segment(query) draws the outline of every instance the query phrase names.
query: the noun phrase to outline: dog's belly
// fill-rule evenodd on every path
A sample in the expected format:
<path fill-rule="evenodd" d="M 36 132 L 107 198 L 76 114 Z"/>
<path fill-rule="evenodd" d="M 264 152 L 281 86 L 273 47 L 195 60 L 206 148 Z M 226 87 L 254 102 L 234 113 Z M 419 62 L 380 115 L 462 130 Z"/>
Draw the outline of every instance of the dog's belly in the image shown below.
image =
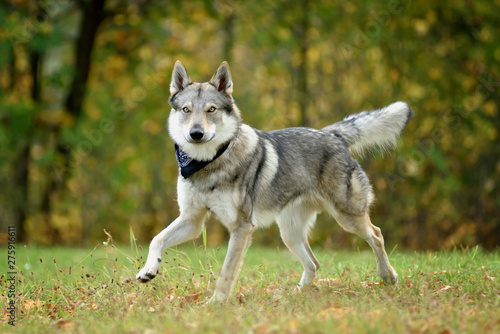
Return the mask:
<path fill-rule="evenodd" d="M 226 228 L 231 229 L 236 224 L 238 224 L 239 215 L 241 207 L 242 196 L 244 195 L 237 191 L 215 191 L 209 196 L 205 196 L 202 198 L 202 205 L 210 210 L 215 216 Z M 252 223 L 258 227 L 269 227 L 275 220 L 280 211 L 259 210 L 259 207 L 254 207 L 251 215 Z"/>

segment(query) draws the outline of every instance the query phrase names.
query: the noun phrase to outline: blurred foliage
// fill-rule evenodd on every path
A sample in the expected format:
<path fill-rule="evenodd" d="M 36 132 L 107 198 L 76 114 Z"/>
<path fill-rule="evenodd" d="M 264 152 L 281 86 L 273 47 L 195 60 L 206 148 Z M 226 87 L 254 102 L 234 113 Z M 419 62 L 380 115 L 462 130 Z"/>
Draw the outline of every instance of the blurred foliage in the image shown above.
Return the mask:
<path fill-rule="evenodd" d="M 177 216 L 176 191 L 177 166 L 165 125 L 170 108 L 168 103 L 170 72 L 176 59 L 182 59 L 194 80 L 207 81 L 223 59 L 230 61 L 235 88 L 234 96 L 247 124 L 266 130 L 306 124 L 319 129 L 355 112 L 381 107 L 398 100 L 407 101 L 416 112 L 395 152 L 359 157 L 372 182 L 378 199 L 371 220 L 383 230 L 387 244 L 415 249 L 479 245 L 489 249 L 500 245 L 500 145 L 498 140 L 500 95 L 500 1 L 384 1 L 368 2 L 313 0 L 208 1 L 56 0 L 39 1 L 10 0 L 0 2 L 0 188 L 2 236 L 9 225 L 17 224 L 24 239 L 38 243 L 92 243 L 103 238 L 103 228 L 111 231 L 117 240 L 128 241 L 130 225 L 139 241 L 147 242 Z M 85 32 L 79 29 L 84 18 L 95 19 L 84 10 L 103 4 L 102 17 L 95 22 L 97 29 L 92 45 L 88 80 L 79 93 L 84 100 L 79 114 L 66 104 L 73 80 L 79 81 L 78 44 Z M 361 241 L 341 231 L 330 217 L 321 214 L 311 242 L 328 247 L 356 246 Z M 279 243 L 275 228 L 256 233 L 256 242 L 271 244 Z M 209 241 L 217 242 L 226 236 L 219 224 L 209 223 Z"/>

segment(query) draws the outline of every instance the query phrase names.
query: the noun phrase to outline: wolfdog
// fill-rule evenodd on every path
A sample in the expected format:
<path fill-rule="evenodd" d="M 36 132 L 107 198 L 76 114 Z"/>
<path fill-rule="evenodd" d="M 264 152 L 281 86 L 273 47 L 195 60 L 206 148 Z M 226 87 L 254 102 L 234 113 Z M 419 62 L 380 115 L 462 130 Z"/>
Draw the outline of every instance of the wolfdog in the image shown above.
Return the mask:
<path fill-rule="evenodd" d="M 264 132 L 242 123 L 241 114 L 232 96 L 233 84 L 228 64 L 223 61 L 209 82 L 201 83 L 193 82 L 181 61 L 176 61 L 171 80 L 169 102 L 172 108 L 168 120 L 169 133 L 174 142 L 179 171 L 177 185 L 180 216 L 153 238 L 145 265 L 135 277 L 139 282 L 148 282 L 158 274 L 163 251 L 167 248 L 200 236 L 207 217 L 212 213 L 228 229 L 230 236 L 227 254 L 210 302 L 228 300 L 255 228 L 269 226 L 274 220 L 278 224 L 283 243 L 301 260 L 303 271 L 298 287 L 300 289 L 311 284 L 320 265 L 308 244 L 308 231 L 314 224 L 318 213 L 326 210 L 344 230 L 359 235 L 372 247 L 380 276 L 387 284 L 397 284 L 398 275 L 389 262 L 384 246 L 384 240 L 380 229 L 372 224 L 369 217 L 369 209 L 374 200 L 374 195 L 367 176 L 350 152 L 377 146 L 384 148 L 393 146 L 414 112 L 405 102 L 397 102 L 379 110 L 367 111 L 352 115 L 320 130 L 300 127 Z"/>

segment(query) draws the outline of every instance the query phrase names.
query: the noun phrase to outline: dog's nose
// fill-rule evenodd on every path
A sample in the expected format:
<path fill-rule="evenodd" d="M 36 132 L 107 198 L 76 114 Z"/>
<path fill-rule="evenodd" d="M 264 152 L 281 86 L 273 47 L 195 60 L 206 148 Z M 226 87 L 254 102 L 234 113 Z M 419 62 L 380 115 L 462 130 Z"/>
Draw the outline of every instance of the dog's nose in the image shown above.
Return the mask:
<path fill-rule="evenodd" d="M 197 141 L 202 139 L 204 135 L 204 133 L 203 129 L 199 126 L 194 126 L 190 131 L 190 135 L 193 140 L 197 140 Z"/>

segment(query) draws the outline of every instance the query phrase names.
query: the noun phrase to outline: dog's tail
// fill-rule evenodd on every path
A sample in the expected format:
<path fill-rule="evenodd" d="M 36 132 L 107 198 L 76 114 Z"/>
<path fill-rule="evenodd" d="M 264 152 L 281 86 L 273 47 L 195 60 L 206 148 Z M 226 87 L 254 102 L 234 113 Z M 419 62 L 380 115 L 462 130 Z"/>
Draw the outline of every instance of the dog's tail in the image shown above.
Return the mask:
<path fill-rule="evenodd" d="M 415 115 L 412 110 L 405 102 L 396 102 L 386 107 L 381 109 L 369 111 L 364 111 L 360 113 L 348 116 L 343 120 L 326 127 L 323 130 L 343 138 L 351 150 L 361 153 L 365 150 L 378 146 L 383 150 L 393 147 L 410 119 Z"/>

